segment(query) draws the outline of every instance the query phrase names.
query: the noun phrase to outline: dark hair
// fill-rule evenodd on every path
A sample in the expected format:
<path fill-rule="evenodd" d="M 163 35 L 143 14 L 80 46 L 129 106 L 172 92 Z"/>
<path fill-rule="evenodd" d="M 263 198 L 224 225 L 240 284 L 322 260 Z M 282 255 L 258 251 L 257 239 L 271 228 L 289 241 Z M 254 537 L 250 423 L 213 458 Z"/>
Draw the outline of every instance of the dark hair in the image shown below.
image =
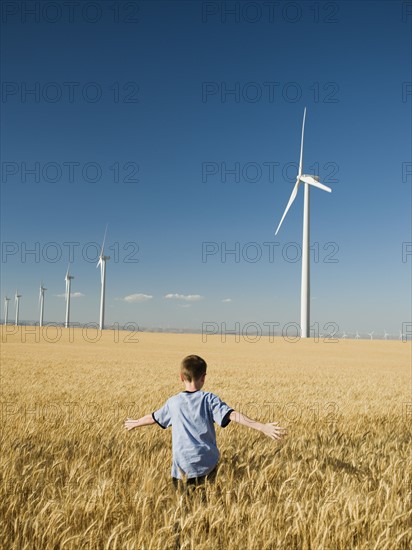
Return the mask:
<path fill-rule="evenodd" d="M 205 361 L 200 357 L 196 355 L 189 355 L 182 360 L 181 367 L 181 372 L 185 380 L 189 382 L 196 381 L 200 379 L 202 375 L 206 373 L 207 365 Z"/>

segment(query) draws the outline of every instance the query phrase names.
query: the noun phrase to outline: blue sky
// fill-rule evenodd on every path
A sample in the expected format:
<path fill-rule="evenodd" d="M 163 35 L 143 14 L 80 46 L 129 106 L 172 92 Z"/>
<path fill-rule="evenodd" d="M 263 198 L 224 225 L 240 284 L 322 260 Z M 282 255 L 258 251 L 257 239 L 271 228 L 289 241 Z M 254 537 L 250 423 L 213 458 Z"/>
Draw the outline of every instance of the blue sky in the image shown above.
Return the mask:
<path fill-rule="evenodd" d="M 411 163 L 411 20 L 408 3 L 395 1 L 367 2 L 285 2 L 263 3 L 216 2 L 141 2 L 84 3 L 69 10 L 63 1 L 60 14 L 47 2 L 35 2 L 37 14 L 25 13 L 24 2 L 8 2 L 2 13 L 1 236 L 2 240 L 1 295 L 13 296 L 16 287 L 21 291 L 21 319 L 37 319 L 40 280 L 47 286 L 45 319 L 56 322 L 64 319 L 64 277 L 69 259 L 67 242 L 75 242 L 72 291 L 83 295 L 72 300 L 72 320 L 87 322 L 98 321 L 100 277 L 91 259 L 96 250 L 87 243 L 100 242 L 108 222 L 107 308 L 107 323 L 133 321 L 141 326 L 201 328 L 202 323 L 299 322 L 300 294 L 300 261 L 287 261 L 301 240 L 303 188 L 277 236 L 273 235 L 292 189 L 298 156 L 303 108 L 307 107 L 304 160 L 305 173 L 318 169 L 321 181 L 333 188 L 332 195 L 314 189 L 311 196 L 311 239 L 320 256 L 312 265 L 312 322 L 334 321 L 343 331 L 399 332 L 402 322 L 411 322 L 411 254 L 401 258 L 411 239 L 411 175 L 402 174 Z M 206 242 L 216 253 L 202 258 Z M 25 255 L 24 251 L 37 246 L 38 255 Z M 238 246 L 238 257 L 223 252 Z M 225 172 L 238 167 L 239 177 Z M 326 261 L 333 250 L 335 262 Z M 118 22 L 111 6 L 118 8 Z"/>

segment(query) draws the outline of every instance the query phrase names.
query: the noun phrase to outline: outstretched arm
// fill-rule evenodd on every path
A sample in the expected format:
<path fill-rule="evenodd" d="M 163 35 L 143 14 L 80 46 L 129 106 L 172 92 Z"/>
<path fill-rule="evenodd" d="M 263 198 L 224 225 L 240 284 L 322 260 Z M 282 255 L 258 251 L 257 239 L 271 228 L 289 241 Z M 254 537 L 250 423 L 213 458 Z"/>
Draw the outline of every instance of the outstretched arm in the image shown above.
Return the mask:
<path fill-rule="evenodd" d="M 275 440 L 279 440 L 283 438 L 287 433 L 286 429 L 279 427 L 277 423 L 261 423 L 256 421 L 249 418 L 245 415 L 237 411 L 232 411 L 230 414 L 230 420 L 238 423 L 250 428 L 260 431 L 269 437 Z"/>
<path fill-rule="evenodd" d="M 137 420 L 132 420 L 134 419 L 127 418 L 125 422 L 125 428 L 130 431 L 131 430 L 137 427 L 138 427 L 155 424 L 156 423 L 151 414 L 148 414 Z"/>

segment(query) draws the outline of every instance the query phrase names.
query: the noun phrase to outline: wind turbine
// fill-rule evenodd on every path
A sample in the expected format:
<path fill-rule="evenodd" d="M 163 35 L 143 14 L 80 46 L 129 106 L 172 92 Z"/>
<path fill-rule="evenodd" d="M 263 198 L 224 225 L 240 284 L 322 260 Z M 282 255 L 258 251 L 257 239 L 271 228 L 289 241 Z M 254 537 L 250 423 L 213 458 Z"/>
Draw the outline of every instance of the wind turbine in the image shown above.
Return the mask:
<path fill-rule="evenodd" d="M 360 339 L 360 336 L 358 331 L 356 331 L 355 339 L 356 337 L 356 339 Z"/>
<path fill-rule="evenodd" d="M 389 335 L 390 334 L 386 332 L 386 329 L 384 329 L 384 339 L 387 340 L 387 338 Z"/>
<path fill-rule="evenodd" d="M 42 282 L 40 286 L 39 297 L 40 315 L 40 319 L 39 326 L 41 327 L 43 326 L 44 310 L 44 293 L 47 289 L 44 287 Z"/>
<path fill-rule="evenodd" d="M 103 241 L 98 263 L 96 267 L 100 266 L 101 272 L 101 289 L 100 312 L 100 330 L 104 330 L 105 299 L 106 274 L 106 261 L 110 260 L 110 256 L 104 256 L 104 248 L 107 230 L 107 224 L 106 228 Z"/>
<path fill-rule="evenodd" d="M 345 331 L 343 331 L 342 338 L 345 339 L 347 338 L 347 335 Z"/>
<path fill-rule="evenodd" d="M 65 278 L 66 284 L 66 291 L 65 293 L 66 307 L 65 328 L 69 328 L 70 316 L 70 310 L 71 284 L 71 280 L 75 278 L 69 274 L 70 263 L 69 263 L 67 271 Z"/>
<path fill-rule="evenodd" d="M 374 331 L 371 332 L 367 334 L 369 335 L 371 340 L 373 340 L 373 337 Z"/>
<path fill-rule="evenodd" d="M 11 299 L 6 296 L 5 295 L 4 304 L 4 325 L 7 325 L 8 319 L 8 303 L 10 300 Z"/>
<path fill-rule="evenodd" d="M 402 331 L 400 331 L 399 337 L 400 338 L 398 339 L 403 341 L 404 337 L 404 333 L 403 335 Z"/>
<path fill-rule="evenodd" d="M 18 326 L 19 322 L 19 302 L 22 295 L 18 294 L 18 290 L 16 290 L 15 297 L 15 308 L 16 306 L 15 315 L 15 326 Z"/>
<path fill-rule="evenodd" d="M 310 214 L 309 210 L 310 200 L 310 185 L 331 193 L 331 188 L 319 183 L 319 177 L 310 175 L 302 174 L 303 166 L 303 152 L 304 130 L 306 114 L 306 109 L 305 107 L 303 118 L 301 140 L 300 158 L 298 175 L 288 203 L 275 233 L 277 234 L 288 211 L 297 195 L 299 186 L 302 182 L 304 185 L 304 200 L 303 223 L 302 250 L 302 265 L 301 288 L 301 338 L 309 338 L 310 316 L 310 259 L 309 255 L 310 239 Z"/>

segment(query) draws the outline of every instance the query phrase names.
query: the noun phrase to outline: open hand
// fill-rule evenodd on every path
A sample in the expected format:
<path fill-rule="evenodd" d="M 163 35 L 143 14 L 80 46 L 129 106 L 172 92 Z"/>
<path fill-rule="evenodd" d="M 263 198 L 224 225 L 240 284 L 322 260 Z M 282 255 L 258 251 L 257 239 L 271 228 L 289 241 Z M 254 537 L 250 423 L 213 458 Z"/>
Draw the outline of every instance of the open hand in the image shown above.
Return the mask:
<path fill-rule="evenodd" d="M 130 431 L 131 430 L 138 426 L 138 421 L 136 420 L 130 419 L 132 418 L 127 418 L 125 422 L 125 428 Z"/>
<path fill-rule="evenodd" d="M 287 436 L 287 431 L 286 429 L 279 426 L 277 422 L 273 422 L 275 423 L 269 423 L 263 424 L 262 431 L 263 433 L 269 437 L 270 437 L 275 440 L 281 440 L 286 434 Z"/>

